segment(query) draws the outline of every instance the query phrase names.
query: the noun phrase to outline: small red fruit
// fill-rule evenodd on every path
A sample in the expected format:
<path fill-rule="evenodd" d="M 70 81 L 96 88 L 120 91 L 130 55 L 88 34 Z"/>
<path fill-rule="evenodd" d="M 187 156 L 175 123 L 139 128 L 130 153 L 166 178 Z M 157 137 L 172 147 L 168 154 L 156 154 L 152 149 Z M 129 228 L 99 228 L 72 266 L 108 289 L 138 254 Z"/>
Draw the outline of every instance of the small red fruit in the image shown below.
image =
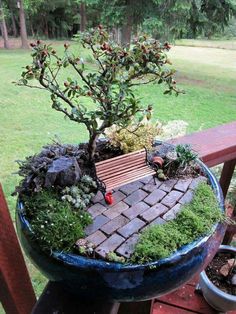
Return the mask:
<path fill-rule="evenodd" d="M 31 48 L 32 47 L 35 47 L 37 45 L 34 43 L 30 43 Z"/>
<path fill-rule="evenodd" d="M 37 45 L 41 44 L 41 40 L 37 40 Z"/>
<path fill-rule="evenodd" d="M 112 192 L 107 192 L 105 195 L 105 200 L 108 205 L 114 204 L 113 203 L 114 200 L 113 199 Z"/>
<path fill-rule="evenodd" d="M 64 43 L 64 48 L 67 49 L 69 48 L 69 44 L 68 43 Z"/>

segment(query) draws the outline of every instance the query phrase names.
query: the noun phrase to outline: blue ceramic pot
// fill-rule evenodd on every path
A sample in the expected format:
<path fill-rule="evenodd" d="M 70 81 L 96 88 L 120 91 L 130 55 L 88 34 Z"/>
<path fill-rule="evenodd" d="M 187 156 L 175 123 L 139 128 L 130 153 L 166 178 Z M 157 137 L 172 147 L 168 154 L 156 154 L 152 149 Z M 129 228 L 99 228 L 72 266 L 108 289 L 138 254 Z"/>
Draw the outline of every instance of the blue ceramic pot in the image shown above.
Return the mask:
<path fill-rule="evenodd" d="M 47 277 L 51 280 L 60 282 L 73 293 L 85 298 L 94 299 L 104 299 L 112 301 L 129 301 L 150 299 L 170 292 L 191 279 L 195 274 L 205 268 L 215 254 L 223 238 L 225 230 L 225 225 L 219 224 L 214 226 L 210 235 L 200 238 L 192 243 L 183 247 L 169 257 L 158 261 L 141 265 L 125 265 L 117 263 L 112 263 L 101 260 L 91 259 L 77 255 L 60 252 L 52 252 L 50 256 L 43 253 L 37 245 L 32 239 L 32 231 L 29 223 L 24 215 L 23 204 L 19 202 L 16 217 L 16 223 L 19 237 L 22 245 L 26 253 L 37 268 Z M 219 202 L 220 207 L 224 212 L 224 202 L 221 189 L 215 177 L 205 165 L 199 161 L 202 168 L 209 180 Z"/>

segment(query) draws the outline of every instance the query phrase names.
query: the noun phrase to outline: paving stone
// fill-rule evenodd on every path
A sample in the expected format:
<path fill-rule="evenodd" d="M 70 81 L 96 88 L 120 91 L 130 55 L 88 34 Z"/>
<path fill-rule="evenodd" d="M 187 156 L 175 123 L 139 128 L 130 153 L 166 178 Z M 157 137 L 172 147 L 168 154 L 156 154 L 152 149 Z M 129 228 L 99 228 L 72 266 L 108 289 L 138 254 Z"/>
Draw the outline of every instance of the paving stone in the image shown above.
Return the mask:
<path fill-rule="evenodd" d="M 179 203 L 177 204 L 170 210 L 164 215 L 163 214 L 163 219 L 166 221 L 172 220 L 176 218 L 177 214 L 181 211 L 181 206 Z"/>
<path fill-rule="evenodd" d="M 133 206 L 132 206 L 123 212 L 123 216 L 124 215 L 130 219 L 131 220 L 139 215 L 150 207 L 150 206 L 143 202 L 140 202 L 138 203 Z"/>
<path fill-rule="evenodd" d="M 203 176 L 199 176 L 199 177 L 193 179 L 191 184 L 190 184 L 189 188 L 195 190 L 198 185 L 199 184 L 203 182 L 207 182 L 207 178 Z"/>
<path fill-rule="evenodd" d="M 192 178 L 188 178 L 190 179 L 182 179 L 178 180 L 178 181 L 174 187 L 174 189 L 178 190 L 182 192 L 186 192 L 188 188 L 192 181 Z"/>
<path fill-rule="evenodd" d="M 178 191 L 173 190 L 163 199 L 162 199 L 161 203 L 166 206 L 170 208 L 172 208 L 183 195 L 184 194 Z"/>
<path fill-rule="evenodd" d="M 117 232 L 123 236 L 123 237 L 127 238 L 133 234 L 137 232 L 142 228 L 145 226 L 145 222 L 141 220 L 138 218 L 134 218 L 134 219 L 124 226 L 117 230 Z"/>
<path fill-rule="evenodd" d="M 131 206 L 132 206 L 138 203 L 144 199 L 148 194 L 142 190 L 138 190 L 136 191 L 131 194 L 126 198 L 124 199 L 124 203 L 125 202 Z"/>
<path fill-rule="evenodd" d="M 178 181 L 174 179 L 170 179 L 165 181 L 164 182 L 160 187 L 160 189 L 166 192 L 170 192 L 176 183 Z"/>
<path fill-rule="evenodd" d="M 164 215 L 163 214 L 163 218 L 165 221 L 169 221 L 175 219 L 176 215 L 174 211 L 170 210 Z"/>
<path fill-rule="evenodd" d="M 149 184 L 145 184 L 142 188 L 143 190 L 149 193 L 150 193 L 157 189 L 158 187 L 159 186 L 154 183 L 147 183 Z"/>
<path fill-rule="evenodd" d="M 172 209 L 172 210 L 176 215 L 180 212 L 182 208 L 181 204 L 177 203 Z"/>
<path fill-rule="evenodd" d="M 163 199 L 164 196 L 165 198 L 166 193 L 163 191 L 158 189 L 156 190 L 155 190 L 144 199 L 144 201 L 150 205 L 153 205 L 157 203 L 162 199 Z"/>
<path fill-rule="evenodd" d="M 159 216 L 160 216 L 167 212 L 168 211 L 168 207 L 165 206 L 160 203 L 158 203 L 140 215 L 142 218 L 148 222 L 150 222 Z"/>
<path fill-rule="evenodd" d="M 104 215 L 111 219 L 113 219 L 118 216 L 127 209 L 130 207 L 125 203 L 122 201 L 119 202 L 119 203 L 114 206 L 111 207 L 104 212 Z"/>
<path fill-rule="evenodd" d="M 188 190 L 184 195 L 179 201 L 180 204 L 186 204 L 191 202 L 194 194 L 192 190 Z"/>
<path fill-rule="evenodd" d="M 94 218 L 99 215 L 103 213 L 106 209 L 107 208 L 99 203 L 97 203 L 95 204 L 90 207 L 89 207 L 87 211 L 90 213 L 93 218 Z"/>
<path fill-rule="evenodd" d="M 129 222 L 129 219 L 121 215 L 120 215 L 107 223 L 100 228 L 102 231 L 109 235 L 113 233 L 116 230 Z"/>
<path fill-rule="evenodd" d="M 157 188 L 161 186 L 163 183 L 163 181 L 161 181 L 156 177 L 154 177 L 155 182 L 154 180 L 154 182 L 157 187 Z"/>
<path fill-rule="evenodd" d="M 98 191 L 96 195 L 92 198 L 92 202 L 95 203 L 96 203 L 104 199 L 104 197 L 101 191 Z"/>
<path fill-rule="evenodd" d="M 139 237 L 139 235 L 137 234 L 135 234 L 132 236 L 121 245 L 116 251 L 119 254 L 127 258 L 129 258 L 134 251 L 135 245 L 137 244 Z"/>
<path fill-rule="evenodd" d="M 151 222 L 149 226 L 157 225 L 161 225 L 165 223 L 166 223 L 166 221 L 160 217 L 157 218 L 153 221 Z"/>
<path fill-rule="evenodd" d="M 96 246 L 97 246 L 106 240 L 108 238 L 99 230 L 97 230 L 97 231 L 86 238 L 86 240 L 90 241 L 91 242 Z"/>
<path fill-rule="evenodd" d="M 119 247 L 125 240 L 123 237 L 115 233 L 116 234 L 114 234 L 106 240 L 100 245 L 95 250 L 98 255 L 104 258 L 106 257 L 107 253 L 115 251 L 117 247 Z"/>
<path fill-rule="evenodd" d="M 152 175 L 145 177 L 139 180 L 143 183 L 146 184 L 150 182 L 151 180 L 152 178 L 153 180 L 153 175 Z"/>
<path fill-rule="evenodd" d="M 135 181 L 137 182 L 130 183 L 123 186 L 119 188 L 119 190 L 127 195 L 131 194 L 132 193 L 137 190 L 143 186 L 143 183 L 139 181 Z"/>
<path fill-rule="evenodd" d="M 92 234 L 96 231 L 102 226 L 110 220 L 109 218 L 103 215 L 100 215 L 98 216 L 94 219 L 92 224 L 88 225 L 85 230 L 85 233 L 87 236 Z"/>

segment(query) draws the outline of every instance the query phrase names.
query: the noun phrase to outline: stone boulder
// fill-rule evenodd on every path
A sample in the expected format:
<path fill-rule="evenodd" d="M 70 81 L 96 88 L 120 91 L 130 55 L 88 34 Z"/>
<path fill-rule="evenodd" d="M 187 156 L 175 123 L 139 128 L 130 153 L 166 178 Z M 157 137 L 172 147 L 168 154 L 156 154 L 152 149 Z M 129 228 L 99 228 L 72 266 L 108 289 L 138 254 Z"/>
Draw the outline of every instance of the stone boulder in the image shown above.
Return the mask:
<path fill-rule="evenodd" d="M 71 186 L 75 184 L 80 180 L 81 176 L 81 170 L 75 157 L 60 157 L 52 162 L 50 166 L 47 171 L 45 179 L 45 187 L 48 188 L 52 186 L 58 186 L 62 187 Z"/>

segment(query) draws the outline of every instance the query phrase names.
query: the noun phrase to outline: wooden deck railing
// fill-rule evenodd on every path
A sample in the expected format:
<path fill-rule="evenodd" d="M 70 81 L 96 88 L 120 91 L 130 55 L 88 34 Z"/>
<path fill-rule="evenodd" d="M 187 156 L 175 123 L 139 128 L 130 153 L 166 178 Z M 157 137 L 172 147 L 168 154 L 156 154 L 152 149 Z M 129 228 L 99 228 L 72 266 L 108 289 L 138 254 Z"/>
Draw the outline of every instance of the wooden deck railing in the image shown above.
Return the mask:
<path fill-rule="evenodd" d="M 200 158 L 210 167 L 212 167 L 224 163 L 221 175 L 220 182 L 223 192 L 224 196 L 226 196 L 232 177 L 235 168 L 236 160 L 236 121 L 228 124 L 222 125 L 217 127 L 194 133 L 181 137 L 169 141 L 174 144 L 190 144 L 193 149 L 198 153 Z"/>

